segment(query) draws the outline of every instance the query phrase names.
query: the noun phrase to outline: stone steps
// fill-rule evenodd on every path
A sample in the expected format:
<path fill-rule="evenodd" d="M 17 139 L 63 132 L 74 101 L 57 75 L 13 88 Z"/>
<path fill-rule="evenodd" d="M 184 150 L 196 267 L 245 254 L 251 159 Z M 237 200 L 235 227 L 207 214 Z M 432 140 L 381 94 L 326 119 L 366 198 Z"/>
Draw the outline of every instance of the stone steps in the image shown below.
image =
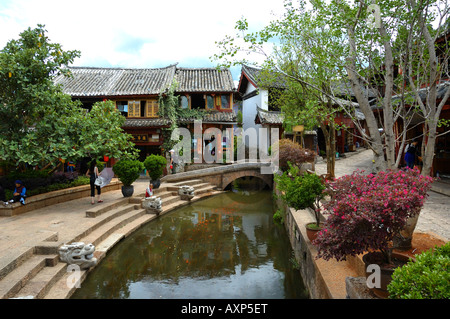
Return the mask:
<path fill-rule="evenodd" d="M 58 248 L 63 242 L 41 242 L 19 255 L 16 261 L 4 269 L 15 268 L 11 271 L 4 270 L 3 278 L 0 282 L 0 298 L 44 298 L 57 281 L 63 280 L 66 287 L 69 274 L 66 274 L 67 264 L 63 262 L 58 263 L 59 255 L 33 255 L 33 252 L 40 251 L 49 251 L 57 253 Z M 145 215 L 145 210 L 141 208 L 139 204 L 131 203 L 132 201 L 128 199 L 122 199 L 113 203 L 99 207 L 95 210 L 89 210 L 90 214 L 90 218 L 96 218 L 97 222 L 83 232 L 74 237 L 69 243 L 80 241 L 97 245 L 107 238 L 118 229 L 136 220 Z"/>
<path fill-rule="evenodd" d="M 128 203 L 130 199 L 126 198 L 122 199 L 114 202 L 114 203 L 106 205 L 100 205 L 86 211 L 86 217 L 94 218 L 97 217 L 106 212 L 109 212 L 111 209 L 122 206 Z"/>
<path fill-rule="evenodd" d="M 125 225 L 140 217 L 146 213 L 145 209 L 139 208 L 139 205 L 134 205 L 130 208 L 128 204 L 124 210 L 122 215 L 115 218 L 94 230 L 88 235 L 78 240 L 85 243 L 91 243 L 96 246 L 102 241 L 115 231 Z"/>
<path fill-rule="evenodd" d="M 163 199 L 162 200 L 162 206 L 164 210 L 164 207 L 171 204 L 181 200 L 179 195 L 178 194 L 176 195 L 172 195 Z"/>
<path fill-rule="evenodd" d="M 41 232 L 33 234 L 28 240 L 24 240 L 22 245 L 17 247 L 10 247 L 8 250 L 0 252 L 2 257 L 0 260 L 0 281 L 11 272 L 19 267 L 35 254 L 41 255 L 47 253 L 42 253 L 37 249 L 36 244 L 38 242 L 47 243 L 53 245 L 57 241 L 58 237 L 58 232 L 47 231 L 49 232 Z"/>
<path fill-rule="evenodd" d="M 108 251 L 124 238 L 127 237 L 136 230 L 156 217 L 156 215 L 150 214 L 145 214 L 145 210 L 142 216 L 142 212 L 138 212 L 135 216 L 140 215 L 132 220 L 128 219 L 128 223 L 119 227 L 112 232 L 107 235 L 109 236 L 100 236 L 104 239 L 96 245 L 96 249 L 94 255 L 98 260 L 99 263 L 106 255 Z M 89 270 L 81 270 L 79 274 L 79 282 L 72 282 L 70 277 L 72 273 L 65 273 L 58 279 L 43 298 L 44 299 L 68 299 L 85 278 L 89 272 Z M 71 285 L 66 284 L 70 281 Z M 136 210 L 141 211 L 141 209 Z"/>
<path fill-rule="evenodd" d="M 171 185 L 176 186 L 180 186 L 187 185 L 191 186 L 197 184 L 202 183 L 204 182 L 200 179 L 191 179 L 193 180 L 188 180 L 180 182 L 171 183 Z"/>
<path fill-rule="evenodd" d="M 14 297 L 23 299 L 27 298 L 38 299 L 42 299 L 48 292 L 54 284 L 56 282 L 66 273 L 66 268 L 67 268 L 65 263 L 59 263 L 53 267 L 45 267 L 31 279 L 29 281 Z"/>
<path fill-rule="evenodd" d="M 65 299 L 70 297 L 91 270 L 82 270 L 77 273 L 78 282 L 73 281 L 73 272 L 67 272 L 67 263 L 55 261 L 53 267 L 47 267 L 48 262 L 45 256 L 37 255 L 27 256 L 20 266 L 4 278 L 0 283 L 0 293 L 7 298 Z M 153 214 L 146 214 L 146 210 L 142 208 L 141 204 L 144 194 L 140 194 L 130 198 L 124 198 L 108 204 L 100 205 L 86 211 L 86 218 L 93 218 L 94 224 L 76 236 L 66 243 L 78 242 L 91 243 L 97 247 L 94 254 L 99 263 L 111 248 L 124 238 L 130 235 L 137 229 L 157 217 Z M 163 204 L 163 210 L 161 214 L 167 213 L 186 204 L 178 194 L 178 187 L 184 185 L 192 185 L 195 189 L 195 196 L 192 200 L 197 200 L 214 192 L 215 186 L 197 179 L 166 186 L 155 190 L 154 195 L 162 198 Z M 62 244 L 61 242 L 47 243 L 40 242 L 36 250 L 44 252 L 57 252 L 57 248 Z"/>
<path fill-rule="evenodd" d="M 18 267 L 12 271 L 0 281 L 0 299 L 4 299 L 11 298 L 15 297 L 23 288 L 27 286 L 29 282 L 33 280 L 43 269 L 48 268 L 53 268 L 57 263 L 59 258 L 58 255 L 34 255 L 30 257 Z"/>
<path fill-rule="evenodd" d="M 205 186 L 204 186 L 200 188 L 196 188 L 195 191 L 195 195 L 198 195 L 214 191 L 216 188 L 216 186 L 210 184 Z"/>
<path fill-rule="evenodd" d="M 70 297 L 76 289 L 80 286 L 82 281 L 87 277 L 88 270 L 81 270 L 78 274 L 78 278 L 74 277 L 72 273 L 68 272 L 63 273 L 61 277 L 50 287 L 48 291 L 45 295 L 40 298 L 45 299 L 66 299 Z M 78 280 L 74 282 L 75 279 L 79 279 Z"/>
<path fill-rule="evenodd" d="M 158 193 L 154 193 L 154 196 L 160 197 L 162 200 L 169 197 L 176 195 L 177 195 L 177 193 L 173 191 L 165 191 Z"/>

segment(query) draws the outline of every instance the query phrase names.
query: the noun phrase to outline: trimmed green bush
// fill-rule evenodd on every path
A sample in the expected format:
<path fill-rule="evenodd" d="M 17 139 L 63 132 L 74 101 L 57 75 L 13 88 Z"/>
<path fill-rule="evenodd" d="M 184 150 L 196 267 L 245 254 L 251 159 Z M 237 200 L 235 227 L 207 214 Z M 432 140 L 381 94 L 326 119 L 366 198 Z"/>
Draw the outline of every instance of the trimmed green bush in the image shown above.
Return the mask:
<path fill-rule="evenodd" d="M 167 162 L 166 158 L 162 156 L 152 154 L 145 159 L 143 165 L 144 163 L 145 170 L 146 168 L 151 178 L 151 180 L 158 180 L 163 174 L 163 170 Z"/>
<path fill-rule="evenodd" d="M 121 160 L 113 166 L 113 172 L 117 175 L 119 179 L 123 184 L 125 186 L 130 186 L 135 180 L 139 178 L 140 174 L 144 169 L 143 163 L 137 160 Z"/>
<path fill-rule="evenodd" d="M 389 298 L 394 299 L 450 299 L 450 242 L 440 247 L 435 248 L 435 250 L 431 249 L 416 256 L 416 261 L 411 261 L 402 267 L 397 268 L 392 275 L 392 281 L 388 286 Z"/>
<path fill-rule="evenodd" d="M 289 170 L 284 172 L 282 175 L 274 175 L 274 178 L 277 184 L 277 189 L 282 192 L 281 197 L 285 203 L 296 210 L 308 208 L 313 209 L 317 226 L 320 222 L 320 201 L 324 198 L 325 194 L 324 191 L 326 188 L 320 177 L 315 174 L 304 173 L 302 176 L 298 167 L 292 165 L 288 161 Z"/>

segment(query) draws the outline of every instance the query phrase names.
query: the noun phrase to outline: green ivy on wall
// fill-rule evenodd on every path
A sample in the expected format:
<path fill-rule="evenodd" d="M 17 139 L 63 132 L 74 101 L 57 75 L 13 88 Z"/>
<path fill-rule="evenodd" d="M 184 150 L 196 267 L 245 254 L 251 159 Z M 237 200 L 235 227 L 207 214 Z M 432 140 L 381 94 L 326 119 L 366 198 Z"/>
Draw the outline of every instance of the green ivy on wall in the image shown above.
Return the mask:
<path fill-rule="evenodd" d="M 202 119 L 205 114 L 210 111 L 198 109 L 184 109 L 180 107 L 179 102 L 179 95 L 175 95 L 175 93 L 178 83 L 174 80 L 171 85 L 167 88 L 166 92 L 160 94 L 159 99 L 159 106 L 158 115 L 163 118 L 167 118 L 170 122 L 171 127 L 163 129 L 162 133 L 163 135 L 164 141 L 162 146 L 164 150 L 171 150 L 176 143 L 177 142 L 171 139 L 172 132 L 179 127 L 178 119 L 190 119 L 194 120 L 198 119 Z"/>

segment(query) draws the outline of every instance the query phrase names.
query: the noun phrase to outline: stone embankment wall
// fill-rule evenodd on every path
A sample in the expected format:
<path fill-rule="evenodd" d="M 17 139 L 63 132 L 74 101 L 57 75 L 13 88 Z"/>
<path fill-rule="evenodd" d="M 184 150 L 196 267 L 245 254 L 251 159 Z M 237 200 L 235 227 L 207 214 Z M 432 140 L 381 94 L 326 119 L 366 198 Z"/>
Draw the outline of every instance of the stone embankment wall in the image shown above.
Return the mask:
<path fill-rule="evenodd" d="M 332 260 L 326 261 L 322 259 L 317 259 L 317 249 L 312 245 L 307 236 L 305 225 L 315 220 L 312 212 L 308 210 L 296 210 L 286 205 L 279 197 L 279 192 L 276 188 L 276 184 L 274 181 L 274 191 L 277 196 L 277 208 L 282 211 L 284 216 L 284 225 L 288 233 L 290 241 L 304 284 L 308 290 L 311 299 L 343 299 L 347 298 L 346 285 L 346 277 L 358 277 L 358 272 L 356 271 L 351 257 L 348 261 L 340 262 Z"/>
<path fill-rule="evenodd" d="M 279 210 L 282 210 L 284 217 L 284 224 L 288 234 L 295 258 L 299 266 L 299 270 L 301 274 L 304 284 L 307 288 L 312 299 L 327 299 L 332 298 L 327 290 L 322 278 L 320 272 L 317 268 L 314 260 L 315 256 L 311 251 L 314 248 L 307 237 L 305 227 L 306 223 L 315 221 L 307 210 L 299 211 L 295 211 L 295 209 L 288 207 L 281 199 L 277 198 L 277 206 Z M 278 197 L 279 193 L 278 190 L 274 189 Z M 275 181 L 273 186 L 276 186 Z"/>

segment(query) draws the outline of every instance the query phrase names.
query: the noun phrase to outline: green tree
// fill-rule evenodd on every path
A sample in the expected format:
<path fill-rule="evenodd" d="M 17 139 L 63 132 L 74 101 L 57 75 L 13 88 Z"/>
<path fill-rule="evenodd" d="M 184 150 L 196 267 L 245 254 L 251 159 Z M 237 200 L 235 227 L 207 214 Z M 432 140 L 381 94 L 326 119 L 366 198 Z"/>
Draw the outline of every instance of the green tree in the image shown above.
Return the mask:
<path fill-rule="evenodd" d="M 237 37 L 227 36 L 217 43 L 222 52 L 214 57 L 227 66 L 248 61 L 239 57 L 240 52 L 263 54 L 266 67 L 287 77 L 319 95 L 318 101 L 330 101 L 354 119 L 355 105 L 334 94 L 332 81 L 343 80 L 346 90 L 351 91 L 366 119 L 368 130 L 364 131 L 354 120 L 361 134 L 373 151 L 376 171 L 398 167 L 403 152 L 395 152 L 404 148 L 408 131 L 419 125 L 424 124 L 423 175 L 429 175 L 433 158 L 438 126 L 443 124 L 439 118 L 443 107 L 450 95 L 450 86 L 441 86 L 443 99 L 437 100 L 438 84 L 441 79 L 448 77 L 448 61 L 449 47 L 446 42 L 441 48 L 435 45 L 439 36 L 443 34 L 443 26 L 450 14 L 448 1 L 378 1 L 376 5 L 361 0 L 352 2 L 339 0 L 326 1 L 320 0 L 300 1 L 285 1 L 285 14 L 258 32 L 249 32 L 248 23 L 244 18 L 236 23 Z M 305 76 L 305 72 L 290 72 L 297 69 L 310 72 L 310 76 Z M 372 88 L 376 94 L 375 98 L 366 93 Z M 436 22 L 437 28 L 429 26 L 432 21 Z M 427 85 L 429 90 L 420 90 Z M 403 125 L 395 127 L 399 121 Z M 267 44 L 271 44 L 272 48 L 268 49 Z M 307 56 L 304 52 L 313 53 Z"/>
<path fill-rule="evenodd" d="M 133 137 L 122 129 L 125 119 L 112 101 L 95 102 L 91 109 L 88 113 L 84 110 L 69 118 L 70 123 L 68 123 L 72 134 L 69 139 L 67 146 L 73 145 L 72 150 L 72 154 L 77 158 L 87 156 L 94 158 L 104 155 L 119 159 L 136 159 L 139 151 L 134 146 L 136 145 L 131 141 Z"/>
<path fill-rule="evenodd" d="M 76 104 L 52 83 L 52 76 L 65 72 L 63 68 L 81 54 L 77 51 L 63 51 L 61 45 L 50 43 L 43 25 L 39 25 L 36 29 L 28 29 L 20 34 L 20 39 L 9 41 L 5 47 L 0 52 L 0 159 L 19 165 L 26 164 L 36 165 L 42 162 L 46 162 L 61 155 L 59 143 L 64 138 L 63 131 L 64 120 L 66 113 L 74 111 Z"/>
<path fill-rule="evenodd" d="M 70 96 L 62 92 L 61 88 L 53 84 L 53 77 L 59 74 L 71 75 L 65 67 L 80 55 L 79 51 L 63 51 L 61 45 L 50 43 L 43 25 L 39 25 L 35 30 L 30 28 L 21 33 L 19 40 L 11 40 L 0 53 L 0 160 L 20 168 L 27 164 L 41 168 L 54 167 L 59 164 L 59 159 L 68 159 L 75 160 L 87 156 L 96 157 L 100 155 L 108 155 L 114 157 L 133 157 L 136 153 L 128 135 L 123 133 L 121 126 L 125 120 L 115 108 L 112 102 L 96 103 L 89 113 L 80 107 L 81 103 L 72 100 Z"/>

